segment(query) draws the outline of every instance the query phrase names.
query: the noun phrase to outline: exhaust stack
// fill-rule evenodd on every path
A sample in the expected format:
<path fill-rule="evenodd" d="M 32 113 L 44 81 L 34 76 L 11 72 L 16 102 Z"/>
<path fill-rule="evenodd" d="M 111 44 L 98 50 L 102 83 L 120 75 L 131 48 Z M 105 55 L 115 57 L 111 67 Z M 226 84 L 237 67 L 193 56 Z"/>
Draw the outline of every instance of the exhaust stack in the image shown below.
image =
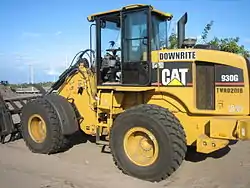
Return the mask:
<path fill-rule="evenodd" d="M 185 39 L 185 25 L 187 22 L 187 11 L 179 20 L 177 24 L 177 34 L 178 38 L 177 39 L 178 43 L 176 44 L 178 44 L 178 48 L 182 48 L 183 43 Z"/>

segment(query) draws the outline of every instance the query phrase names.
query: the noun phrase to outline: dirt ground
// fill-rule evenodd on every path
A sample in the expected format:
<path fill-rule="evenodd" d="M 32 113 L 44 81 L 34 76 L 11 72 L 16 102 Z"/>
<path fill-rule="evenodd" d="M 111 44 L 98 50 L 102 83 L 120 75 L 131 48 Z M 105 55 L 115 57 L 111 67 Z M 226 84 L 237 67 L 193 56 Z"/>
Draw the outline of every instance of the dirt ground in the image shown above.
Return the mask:
<path fill-rule="evenodd" d="M 122 174 L 114 165 L 110 154 L 101 152 L 103 148 L 81 138 L 82 141 L 66 152 L 53 155 L 48 155 L 34 154 L 29 151 L 24 144 L 23 140 L 18 140 L 4 145 L 0 145 L 0 176 L 1 188 L 28 188 L 97 188 L 126 188 L 130 187 L 143 188 L 162 188 L 164 187 L 173 188 L 250 188 L 250 142 L 239 142 L 221 151 L 209 156 L 205 157 L 191 151 L 188 151 L 187 158 L 173 176 L 167 180 L 159 183 L 151 183 L 139 180 Z"/>

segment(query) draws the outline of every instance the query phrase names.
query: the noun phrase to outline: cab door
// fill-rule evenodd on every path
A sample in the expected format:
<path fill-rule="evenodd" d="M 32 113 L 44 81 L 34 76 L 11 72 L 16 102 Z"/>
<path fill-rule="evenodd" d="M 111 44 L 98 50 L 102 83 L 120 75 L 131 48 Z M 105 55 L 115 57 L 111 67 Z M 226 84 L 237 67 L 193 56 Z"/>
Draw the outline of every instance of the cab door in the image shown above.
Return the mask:
<path fill-rule="evenodd" d="M 134 10 L 126 10 L 122 11 L 122 53 L 122 75 L 121 79 L 123 85 L 146 85 L 150 84 L 150 74 L 151 68 L 150 59 L 151 61 L 150 50 L 151 46 L 150 42 L 150 26 L 149 22 L 150 18 L 150 8 L 138 8 Z"/>

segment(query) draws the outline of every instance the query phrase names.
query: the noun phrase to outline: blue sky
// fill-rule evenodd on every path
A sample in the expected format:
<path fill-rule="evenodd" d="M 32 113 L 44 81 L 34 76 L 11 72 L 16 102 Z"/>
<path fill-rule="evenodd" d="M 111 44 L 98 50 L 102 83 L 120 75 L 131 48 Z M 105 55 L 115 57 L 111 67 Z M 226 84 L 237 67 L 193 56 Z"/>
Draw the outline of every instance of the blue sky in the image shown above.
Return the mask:
<path fill-rule="evenodd" d="M 89 14 L 119 8 L 127 4 L 141 3 L 146 4 L 150 4 L 159 10 L 172 13 L 174 16 L 174 21 L 178 19 L 183 13 L 188 12 L 188 22 L 186 26 L 186 36 L 196 37 L 200 35 L 204 27 L 210 20 L 214 20 L 214 25 L 209 37 L 217 36 L 220 37 L 232 37 L 239 36 L 241 39 L 240 43 L 250 49 L 250 29 L 249 14 L 250 0 L 204 0 L 202 1 L 190 0 L 175 1 L 167 0 L 109 0 L 103 1 L 65 0 L 0 0 L 0 62 L 1 66 L 0 73 L 0 80 L 8 80 L 12 83 L 29 82 L 29 65 L 32 64 L 34 68 L 34 82 L 47 81 L 53 81 L 54 74 L 62 72 L 66 66 L 66 58 L 69 63 L 77 52 L 89 47 L 89 23 L 86 18 Z"/>

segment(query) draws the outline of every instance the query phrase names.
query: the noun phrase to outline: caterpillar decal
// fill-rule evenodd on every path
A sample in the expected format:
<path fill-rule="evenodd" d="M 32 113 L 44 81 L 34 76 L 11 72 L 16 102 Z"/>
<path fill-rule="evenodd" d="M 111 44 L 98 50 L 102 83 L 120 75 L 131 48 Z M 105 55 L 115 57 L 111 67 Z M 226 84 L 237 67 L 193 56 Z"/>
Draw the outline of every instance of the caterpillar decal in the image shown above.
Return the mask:
<path fill-rule="evenodd" d="M 192 63 L 188 62 L 174 62 L 172 63 L 157 63 L 153 64 L 152 75 L 152 85 L 156 85 L 181 87 L 185 87 L 192 86 Z M 157 70 L 157 66 L 159 66 L 159 80 L 156 79 L 158 78 L 157 75 L 158 71 Z"/>

